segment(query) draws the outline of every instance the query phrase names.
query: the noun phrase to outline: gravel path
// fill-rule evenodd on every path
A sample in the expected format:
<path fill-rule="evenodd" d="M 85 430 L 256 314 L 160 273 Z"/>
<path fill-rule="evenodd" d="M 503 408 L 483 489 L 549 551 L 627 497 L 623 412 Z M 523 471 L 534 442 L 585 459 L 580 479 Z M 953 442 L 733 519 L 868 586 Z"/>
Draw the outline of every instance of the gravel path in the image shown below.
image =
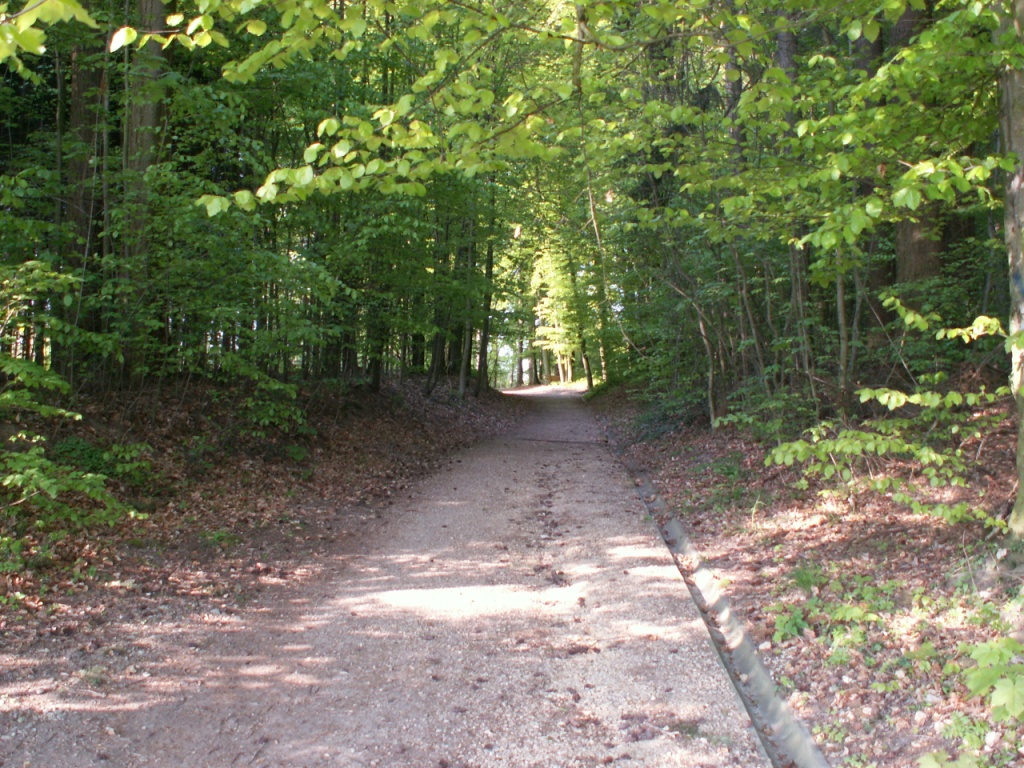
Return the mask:
<path fill-rule="evenodd" d="M 535 389 L 530 417 L 516 433 L 481 443 L 420 484 L 340 549 L 324 570 L 324 580 L 300 589 L 280 589 L 237 616 L 213 617 L 201 639 L 181 648 L 165 637 L 167 656 L 156 674 L 101 697 L 52 701 L 0 744 L 0 766 L 375 766 L 397 768 L 635 766 L 767 766 L 669 553 L 645 516 L 631 479 L 612 456 L 596 424 L 573 393 Z"/>

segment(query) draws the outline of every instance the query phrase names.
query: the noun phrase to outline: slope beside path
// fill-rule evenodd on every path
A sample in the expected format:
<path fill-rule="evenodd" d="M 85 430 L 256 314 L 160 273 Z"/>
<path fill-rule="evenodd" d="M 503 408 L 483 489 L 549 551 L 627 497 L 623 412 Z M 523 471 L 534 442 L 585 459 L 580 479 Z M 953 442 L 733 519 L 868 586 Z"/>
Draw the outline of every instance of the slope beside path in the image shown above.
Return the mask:
<path fill-rule="evenodd" d="M 212 616 L 180 643 L 172 636 L 150 639 L 162 657 L 131 685 L 90 697 L 78 688 L 38 692 L 24 708 L 6 702 L 0 760 L 3 766 L 368 766 L 422 768 L 632 765 L 637 766 L 767 766 L 683 583 L 636 494 L 632 481 L 612 456 L 595 422 L 571 392 L 533 390 L 530 417 L 514 432 L 477 445 L 453 457 L 446 468 L 422 481 L 331 553 L 319 582 L 272 591 L 235 616 Z"/>

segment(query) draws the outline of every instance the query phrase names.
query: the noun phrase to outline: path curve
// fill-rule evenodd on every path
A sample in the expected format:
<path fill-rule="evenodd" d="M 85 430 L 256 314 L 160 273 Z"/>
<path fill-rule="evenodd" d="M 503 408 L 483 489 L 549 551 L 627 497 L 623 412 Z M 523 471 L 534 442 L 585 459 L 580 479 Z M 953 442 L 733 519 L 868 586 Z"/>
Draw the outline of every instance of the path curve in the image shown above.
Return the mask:
<path fill-rule="evenodd" d="M 596 422 L 573 392 L 540 388 L 520 393 L 531 400 L 530 415 L 515 432 L 484 442 L 453 457 L 445 469 L 419 483 L 358 537 L 339 548 L 320 583 L 276 594 L 230 621 L 215 622 L 205 638 L 168 660 L 163 672 L 96 701 L 67 701 L 48 710 L 49 729 L 40 719 L 16 738 L 0 742 L 0 766 L 220 767 L 224 766 L 432 768 L 571 768 L 613 764 L 652 767 L 768 766 L 670 555 L 646 515 L 632 480 L 613 456 Z"/>

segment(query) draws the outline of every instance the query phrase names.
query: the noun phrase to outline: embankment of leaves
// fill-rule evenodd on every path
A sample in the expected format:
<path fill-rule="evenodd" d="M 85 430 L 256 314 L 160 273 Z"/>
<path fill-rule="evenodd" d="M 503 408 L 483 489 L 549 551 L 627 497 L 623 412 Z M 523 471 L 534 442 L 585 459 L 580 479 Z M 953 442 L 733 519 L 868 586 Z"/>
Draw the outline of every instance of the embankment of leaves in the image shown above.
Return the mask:
<path fill-rule="evenodd" d="M 715 430 L 699 423 L 653 433 L 645 427 L 648 407 L 618 390 L 591 402 L 611 423 L 634 460 L 649 470 L 670 509 L 677 513 L 707 563 L 715 570 L 785 699 L 810 728 L 832 765 L 883 768 L 945 765 L 943 754 L 978 767 L 1019 765 L 1024 757 L 1020 720 L 1001 715 L 989 695 L 971 695 L 970 674 L 988 662 L 976 649 L 1012 637 L 1024 640 L 1022 547 L 976 522 L 949 523 L 937 517 L 913 513 L 884 494 L 866 493 L 855 500 L 829 495 L 819 482 L 798 490 L 799 469 L 765 465 L 766 447 L 734 429 Z M 1008 414 L 980 439 L 966 448 L 979 467 L 956 498 L 999 512 L 1014 492 L 1015 423 Z"/>
<path fill-rule="evenodd" d="M 47 450 L 70 466 L 109 476 L 108 487 L 126 510 L 108 523 L 81 526 L 33 518 L 29 504 L 8 513 L 2 537 L 9 546 L 0 573 L 0 638 L 10 651 L 55 636 L 85 647 L 98 642 L 112 616 L 124 623 L 135 617 L 186 610 L 230 612 L 267 582 L 306 573 L 321 553 L 338 548 L 362 520 L 385 514 L 390 499 L 415 478 L 440 465 L 454 451 L 508 427 L 520 414 L 516 401 L 493 392 L 463 399 L 444 385 L 424 397 L 420 381 L 412 379 L 373 393 L 357 388 L 325 387 L 300 392 L 297 401 L 305 422 L 286 429 L 257 425 L 246 417 L 246 393 L 193 382 L 101 399 L 84 398 L 74 405 L 83 419 L 48 425 Z M 115 447 L 129 447 L 133 462 L 117 464 Z M 90 504 L 89 498 L 69 498 L 68 505 Z"/>

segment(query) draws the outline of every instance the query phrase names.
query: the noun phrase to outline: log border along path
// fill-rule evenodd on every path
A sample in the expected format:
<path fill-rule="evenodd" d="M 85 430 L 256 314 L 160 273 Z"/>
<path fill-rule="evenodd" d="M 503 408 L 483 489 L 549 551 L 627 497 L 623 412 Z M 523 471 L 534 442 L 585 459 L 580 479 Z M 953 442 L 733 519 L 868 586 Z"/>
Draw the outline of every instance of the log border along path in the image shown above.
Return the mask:
<path fill-rule="evenodd" d="M 64 767 L 377 766 L 381 768 L 580 768 L 612 764 L 656 768 L 764 767 L 770 764 L 672 559 L 652 522 L 629 473 L 619 464 L 595 420 L 572 391 L 545 389 L 524 392 L 531 402 L 529 418 L 511 434 L 489 439 L 453 457 L 446 468 L 421 482 L 338 547 L 319 582 L 269 592 L 237 616 L 211 625 L 185 647 L 172 636 L 148 639 L 163 657 L 151 676 L 97 698 L 67 696 L 49 703 L 46 714 L 22 723 L 16 737 L 0 742 L 0 764 Z"/>

